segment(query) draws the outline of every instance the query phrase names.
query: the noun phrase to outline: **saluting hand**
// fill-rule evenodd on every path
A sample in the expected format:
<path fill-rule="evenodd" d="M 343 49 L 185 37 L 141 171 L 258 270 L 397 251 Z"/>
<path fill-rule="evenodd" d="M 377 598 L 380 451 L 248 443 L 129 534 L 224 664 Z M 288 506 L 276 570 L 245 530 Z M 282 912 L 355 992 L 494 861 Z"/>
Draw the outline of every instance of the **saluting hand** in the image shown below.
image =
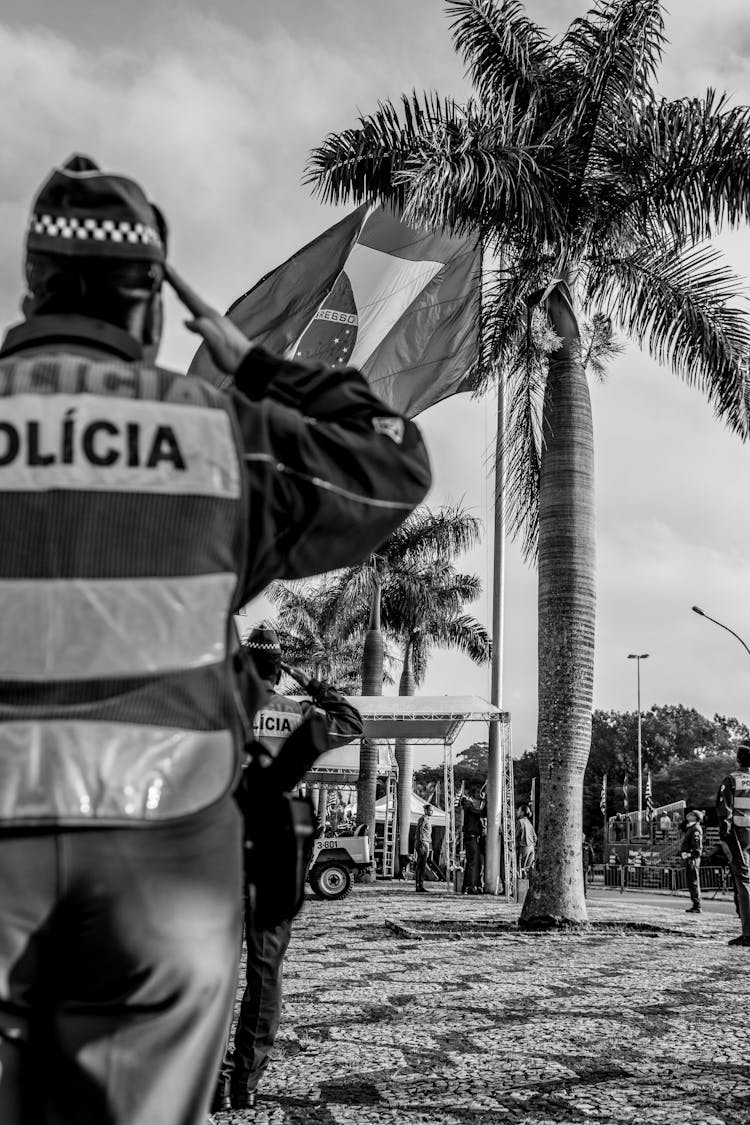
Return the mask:
<path fill-rule="evenodd" d="M 168 263 L 165 267 L 165 278 L 172 287 L 180 300 L 192 314 L 193 319 L 184 321 L 186 328 L 202 337 L 216 366 L 227 374 L 234 374 L 253 344 L 233 322 L 203 300 L 180 276 Z"/>

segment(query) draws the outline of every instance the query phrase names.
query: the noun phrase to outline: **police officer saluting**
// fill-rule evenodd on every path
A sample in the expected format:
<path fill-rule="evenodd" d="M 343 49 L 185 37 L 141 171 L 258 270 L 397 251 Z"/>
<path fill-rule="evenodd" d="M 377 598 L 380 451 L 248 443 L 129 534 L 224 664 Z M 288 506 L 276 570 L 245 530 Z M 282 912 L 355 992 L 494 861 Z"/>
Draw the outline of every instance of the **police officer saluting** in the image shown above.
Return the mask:
<path fill-rule="evenodd" d="M 720 834 L 722 842 L 728 851 L 731 871 L 734 883 L 736 903 L 742 929 L 741 935 L 730 940 L 728 944 L 734 946 L 750 946 L 750 743 L 742 742 L 737 749 L 737 768 L 722 781 L 717 797 L 717 811 L 720 822 Z"/>
<path fill-rule="evenodd" d="M 281 1016 L 283 962 L 292 934 L 292 917 L 286 916 L 269 922 L 258 910 L 257 893 L 250 876 L 245 903 L 246 983 L 235 1030 L 232 1050 L 228 1050 L 221 1068 L 212 1106 L 213 1111 L 251 1108 L 255 1105 L 257 1088 L 270 1059 Z M 300 728 L 311 712 L 318 711 L 325 721 L 325 750 L 344 745 L 361 736 L 363 729 L 361 716 L 340 691 L 327 682 L 311 679 L 282 663 L 282 649 L 275 629 L 260 626 L 252 629 L 243 646 L 243 655 L 252 662 L 253 669 L 265 689 L 265 697 L 260 700 L 253 722 L 254 743 L 248 749 L 251 755 L 258 750 L 277 758 L 290 736 Z M 307 699 L 281 694 L 276 690 L 283 667 L 289 671 L 311 698 Z"/>
<path fill-rule="evenodd" d="M 418 431 L 377 399 L 357 371 L 283 361 L 259 348 L 195 294 L 166 264 L 166 224 L 138 184 L 77 156 L 51 173 L 34 202 L 27 238 L 25 322 L 7 333 L 0 351 L 0 610 L 0 1122 L 132 1125 L 203 1125 L 233 1003 L 242 894 L 242 825 L 231 791 L 237 780 L 241 740 L 231 687 L 231 615 L 274 578 L 300 577 L 354 563 L 372 551 L 422 498 L 429 484 L 429 465 Z M 218 367 L 234 379 L 228 392 L 154 365 L 160 340 L 163 280 L 170 282 L 193 316 L 188 326 L 204 338 Z"/>

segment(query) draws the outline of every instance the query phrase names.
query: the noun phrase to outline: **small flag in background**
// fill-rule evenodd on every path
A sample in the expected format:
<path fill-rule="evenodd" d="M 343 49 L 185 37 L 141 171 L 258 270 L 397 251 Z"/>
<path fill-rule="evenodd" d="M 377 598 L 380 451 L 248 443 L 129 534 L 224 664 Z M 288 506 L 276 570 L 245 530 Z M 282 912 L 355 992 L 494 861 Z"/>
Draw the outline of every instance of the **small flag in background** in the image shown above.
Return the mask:
<path fill-rule="evenodd" d="M 629 800 L 628 777 L 626 773 L 623 780 L 623 807 L 625 812 L 627 813 L 629 809 Z"/>
<path fill-rule="evenodd" d="M 412 417 L 448 396 L 469 389 L 467 376 L 478 354 L 481 277 L 481 252 L 476 240 L 414 230 L 389 210 L 363 205 L 267 275 L 229 308 L 228 315 L 247 336 L 279 354 L 341 366 L 350 364 L 363 372 L 374 391 L 396 410 Z M 202 344 L 192 362 L 189 371 L 221 386 L 225 381 Z"/>
<path fill-rule="evenodd" d="M 645 789 L 646 818 L 649 822 L 653 819 L 654 811 L 650 769 L 647 774 Z"/>
<path fill-rule="evenodd" d="M 603 773 L 600 797 L 600 810 L 603 816 L 606 816 L 607 806 L 607 774 Z"/>

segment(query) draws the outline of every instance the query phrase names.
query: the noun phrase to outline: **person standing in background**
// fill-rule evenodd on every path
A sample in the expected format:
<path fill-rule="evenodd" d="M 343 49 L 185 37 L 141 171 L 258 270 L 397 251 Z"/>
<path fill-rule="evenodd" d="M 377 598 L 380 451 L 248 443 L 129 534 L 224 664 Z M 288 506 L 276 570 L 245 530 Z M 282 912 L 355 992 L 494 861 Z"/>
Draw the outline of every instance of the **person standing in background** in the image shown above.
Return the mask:
<path fill-rule="evenodd" d="M 584 832 L 582 835 L 582 859 L 584 895 L 587 896 L 587 889 L 593 872 L 594 860 L 595 858 L 593 848 Z"/>
<path fill-rule="evenodd" d="M 469 895 L 480 894 L 484 891 L 481 882 L 481 849 L 484 827 L 482 818 L 486 815 L 486 799 L 469 797 L 462 791 L 458 803 L 463 812 L 462 840 L 465 857 L 462 893 Z"/>
<path fill-rule="evenodd" d="M 691 810 L 685 816 L 685 828 L 681 845 L 681 857 L 685 863 L 688 889 L 690 894 L 692 905 L 686 912 L 691 913 L 701 913 L 700 865 L 703 846 L 703 835 L 702 822 L 705 814 L 699 810 Z"/>
<path fill-rule="evenodd" d="M 416 852 L 415 875 L 417 892 L 426 892 L 424 881 L 427 863 L 432 853 L 432 807 L 429 803 L 424 805 L 423 814 L 419 817 L 416 828 L 415 854 Z"/>
<path fill-rule="evenodd" d="M 528 879 L 534 864 L 537 835 L 531 821 L 531 810 L 528 805 L 524 805 L 520 807 L 516 827 L 516 840 L 518 871 L 519 877 Z"/>

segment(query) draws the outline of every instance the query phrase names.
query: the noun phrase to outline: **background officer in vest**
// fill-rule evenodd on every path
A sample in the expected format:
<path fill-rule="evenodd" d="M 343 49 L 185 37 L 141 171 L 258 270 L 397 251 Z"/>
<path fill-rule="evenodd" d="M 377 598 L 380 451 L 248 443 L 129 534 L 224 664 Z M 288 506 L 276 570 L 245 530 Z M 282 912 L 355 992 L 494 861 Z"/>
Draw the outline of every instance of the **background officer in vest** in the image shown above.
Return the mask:
<path fill-rule="evenodd" d="M 51 173 L 34 201 L 26 242 L 24 322 L 7 333 L 0 349 L 0 685 L 0 1123 L 203 1125 L 234 999 L 242 896 L 242 822 L 231 794 L 238 776 L 241 743 L 231 682 L 231 616 L 273 579 L 299 577 L 357 562 L 375 549 L 424 496 L 431 474 L 418 430 L 375 397 L 357 371 L 280 360 L 254 344 L 168 270 L 165 224 L 139 185 L 77 156 Z M 229 384 L 227 391 L 155 366 L 162 319 L 161 287 L 165 277 L 175 286 Z"/>
<path fill-rule="evenodd" d="M 212 1107 L 214 1111 L 251 1108 L 255 1105 L 257 1088 L 270 1059 L 281 1016 L 283 960 L 290 942 L 292 922 L 290 918 L 271 927 L 257 924 L 253 908 L 253 888 L 249 886 L 246 898 L 245 933 L 247 950 L 246 981 L 233 1041 L 233 1050 L 228 1050 L 222 1065 Z M 294 670 L 294 677 L 310 696 L 310 700 L 281 694 L 276 689 L 282 673 L 282 653 L 277 633 L 271 628 L 257 627 L 252 630 L 243 646 L 266 690 L 266 698 L 261 700 L 253 722 L 253 735 L 272 756 L 276 756 L 293 730 L 297 729 L 312 708 L 323 711 L 326 717 L 329 748 L 344 745 L 361 736 L 363 729 L 361 716 L 340 691 L 328 683 L 308 678 Z"/>
<path fill-rule="evenodd" d="M 703 848 L 703 834 L 702 823 L 704 816 L 703 812 L 699 810 L 691 810 L 685 816 L 685 829 L 681 844 L 681 856 L 685 863 L 687 883 L 692 905 L 686 912 L 693 913 L 701 913 L 700 867 Z"/>
<path fill-rule="evenodd" d="M 735 899 L 742 930 L 740 935 L 730 940 L 729 945 L 750 946 L 750 743 L 742 742 L 737 749 L 737 769 L 722 780 L 717 797 L 717 811 L 720 821 L 721 840 L 728 850 L 730 868 L 734 883 Z"/>

